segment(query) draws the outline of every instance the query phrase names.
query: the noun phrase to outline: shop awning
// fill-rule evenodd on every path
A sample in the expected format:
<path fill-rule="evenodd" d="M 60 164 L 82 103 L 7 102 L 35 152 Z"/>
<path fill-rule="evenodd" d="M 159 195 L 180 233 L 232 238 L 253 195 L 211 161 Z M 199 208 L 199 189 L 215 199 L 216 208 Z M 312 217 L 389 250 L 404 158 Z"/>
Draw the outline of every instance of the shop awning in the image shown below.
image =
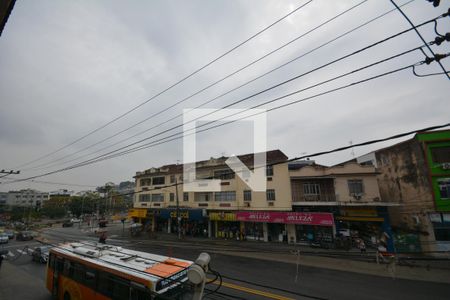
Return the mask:
<path fill-rule="evenodd" d="M 359 221 L 376 222 L 384 222 L 384 218 L 378 217 L 364 217 L 348 216 L 344 216 L 342 217 L 336 217 L 336 220 L 345 221 Z"/>

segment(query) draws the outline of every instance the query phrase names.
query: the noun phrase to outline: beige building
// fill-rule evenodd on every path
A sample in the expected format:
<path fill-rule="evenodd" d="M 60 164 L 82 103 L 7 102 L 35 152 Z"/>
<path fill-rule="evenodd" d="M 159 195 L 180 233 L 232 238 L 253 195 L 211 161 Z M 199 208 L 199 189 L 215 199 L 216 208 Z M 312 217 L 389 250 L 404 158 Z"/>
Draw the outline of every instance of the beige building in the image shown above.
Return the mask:
<path fill-rule="evenodd" d="M 265 179 L 267 186 L 266 192 L 254 192 L 246 183 L 245 174 L 243 179 L 229 169 L 225 162 L 227 157 L 214 158 L 196 163 L 197 179 L 220 179 L 220 192 L 214 192 L 209 191 L 201 192 L 183 191 L 183 165 L 167 165 L 157 168 L 151 168 L 142 172 L 137 172 L 135 177 L 136 183 L 134 205 L 134 217 L 138 218 L 138 214 L 149 230 L 156 231 L 174 232 L 178 229 L 177 212 L 181 219 L 180 224 L 181 231 L 186 234 L 199 235 L 206 235 L 210 237 L 259 239 L 267 241 L 272 240 L 287 240 L 286 226 L 274 223 L 262 222 L 258 213 L 263 212 L 270 215 L 276 212 L 288 212 L 292 210 L 287 156 L 278 150 L 266 152 L 267 164 Z M 253 154 L 237 156 L 249 169 L 253 168 Z"/>
<path fill-rule="evenodd" d="M 307 160 L 308 161 L 297 161 L 289 164 L 289 171 L 292 193 L 292 203 L 294 211 L 298 211 L 314 213 L 332 214 L 334 219 L 333 224 L 317 225 L 305 225 L 299 224 L 295 225 L 295 234 L 290 235 L 295 237 L 294 243 L 308 243 L 312 240 L 322 244 L 332 243 L 336 236 L 343 236 L 348 240 L 363 239 L 367 245 L 375 246 L 385 232 L 390 236 L 390 222 L 386 207 L 399 205 L 398 204 L 384 201 L 380 196 L 377 179 L 378 172 L 374 166 L 368 165 L 362 165 L 355 162 L 348 162 L 330 167 L 319 165 Z M 388 240 L 387 246 L 392 247 L 392 243 Z"/>

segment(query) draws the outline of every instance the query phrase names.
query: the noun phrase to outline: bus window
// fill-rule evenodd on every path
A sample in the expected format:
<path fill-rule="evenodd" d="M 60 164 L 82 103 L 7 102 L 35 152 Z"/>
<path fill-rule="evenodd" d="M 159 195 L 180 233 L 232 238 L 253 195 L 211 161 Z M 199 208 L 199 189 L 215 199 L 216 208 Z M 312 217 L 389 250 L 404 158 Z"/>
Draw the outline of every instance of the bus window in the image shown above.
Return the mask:
<path fill-rule="evenodd" d="M 78 263 L 73 263 L 73 268 L 72 279 L 73 279 L 78 282 L 83 282 L 85 273 L 85 269 L 83 265 Z"/>
<path fill-rule="evenodd" d="M 73 263 L 70 261 L 66 259 L 64 262 L 63 276 L 64 275 L 68 277 L 68 278 L 72 278 L 73 276 Z"/>
<path fill-rule="evenodd" d="M 130 288 L 129 287 L 129 282 L 121 278 L 114 276 L 110 276 L 113 278 L 114 284 L 114 288 L 113 295 L 112 299 L 114 300 L 129 299 Z"/>
<path fill-rule="evenodd" d="M 121 278 L 104 272 L 100 272 L 99 275 L 98 288 L 99 292 L 105 295 L 105 296 L 112 297 L 113 300 L 128 299 L 129 297 L 129 282 Z"/>
<path fill-rule="evenodd" d="M 130 300 L 146 300 L 151 299 L 148 289 L 146 292 L 146 289 L 144 285 L 132 282 L 131 284 L 131 288 L 130 295 L 131 295 Z"/>
<path fill-rule="evenodd" d="M 62 272 L 64 268 L 64 259 L 60 257 L 56 257 L 56 259 L 55 270 L 59 272 Z"/>
<path fill-rule="evenodd" d="M 98 281 L 98 291 L 104 295 L 110 297 L 112 296 L 113 283 L 109 278 L 108 274 L 104 272 L 99 272 Z"/>
<path fill-rule="evenodd" d="M 84 284 L 89 287 L 93 289 L 94 291 L 96 288 L 96 274 L 95 270 L 89 269 L 87 269 L 85 273 L 84 280 Z"/>
<path fill-rule="evenodd" d="M 56 268 L 55 267 L 55 256 L 54 254 L 50 254 L 49 257 L 48 267 L 52 269 Z"/>

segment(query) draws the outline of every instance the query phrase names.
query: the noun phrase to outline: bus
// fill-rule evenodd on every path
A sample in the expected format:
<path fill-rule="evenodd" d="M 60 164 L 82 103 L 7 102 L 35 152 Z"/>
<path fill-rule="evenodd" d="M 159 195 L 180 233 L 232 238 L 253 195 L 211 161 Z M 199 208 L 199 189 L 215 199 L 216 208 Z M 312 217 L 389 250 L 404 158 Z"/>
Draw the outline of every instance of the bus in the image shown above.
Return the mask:
<path fill-rule="evenodd" d="M 121 300 L 125 299 L 134 300 L 157 299 L 183 299 L 189 288 L 187 280 L 187 270 L 194 263 L 191 261 L 171 258 L 166 256 L 151 254 L 144 252 L 131 250 L 116 246 L 91 242 L 74 242 L 61 244 L 50 249 L 46 276 L 46 286 L 52 295 L 53 299 L 74 300 L 88 299 L 109 300 Z"/>

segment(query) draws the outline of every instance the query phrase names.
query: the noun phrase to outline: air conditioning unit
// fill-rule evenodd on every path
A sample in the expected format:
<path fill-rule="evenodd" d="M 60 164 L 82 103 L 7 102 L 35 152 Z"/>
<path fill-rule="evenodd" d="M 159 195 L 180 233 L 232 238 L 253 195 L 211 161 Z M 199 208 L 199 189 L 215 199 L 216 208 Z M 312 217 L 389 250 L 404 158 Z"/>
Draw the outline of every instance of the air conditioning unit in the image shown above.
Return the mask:
<path fill-rule="evenodd" d="M 274 206 L 274 202 L 270 202 L 269 201 L 268 206 Z"/>
<path fill-rule="evenodd" d="M 362 196 L 362 194 L 360 193 L 353 193 L 351 196 L 356 200 L 361 200 Z"/>
<path fill-rule="evenodd" d="M 245 202 L 244 205 L 244 207 L 250 207 L 250 203 L 249 202 Z"/>

